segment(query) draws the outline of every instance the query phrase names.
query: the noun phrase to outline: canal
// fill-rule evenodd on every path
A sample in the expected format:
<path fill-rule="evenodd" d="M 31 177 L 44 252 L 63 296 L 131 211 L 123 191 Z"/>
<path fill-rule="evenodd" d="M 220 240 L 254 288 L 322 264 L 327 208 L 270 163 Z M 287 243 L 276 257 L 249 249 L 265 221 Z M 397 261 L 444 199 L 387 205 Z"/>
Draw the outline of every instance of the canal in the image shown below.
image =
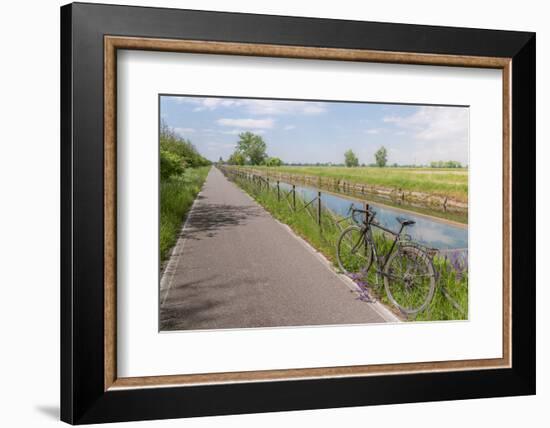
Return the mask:
<path fill-rule="evenodd" d="M 296 194 L 308 202 L 317 196 L 320 190 L 322 195 L 321 200 L 323 206 L 340 216 L 348 216 L 350 205 L 354 204 L 357 208 L 363 208 L 366 201 L 372 210 L 376 212 L 376 220 L 383 226 L 392 230 L 398 231 L 400 226 L 395 217 L 404 218 L 415 221 L 415 224 L 406 228 L 406 232 L 412 239 L 430 247 L 442 250 L 465 250 L 468 246 L 468 230 L 467 225 L 461 225 L 433 217 L 401 209 L 398 209 L 377 203 L 346 196 L 341 196 L 318 189 L 310 187 L 296 185 Z M 286 191 L 292 190 L 292 185 L 284 182 L 279 182 L 280 188 Z"/>

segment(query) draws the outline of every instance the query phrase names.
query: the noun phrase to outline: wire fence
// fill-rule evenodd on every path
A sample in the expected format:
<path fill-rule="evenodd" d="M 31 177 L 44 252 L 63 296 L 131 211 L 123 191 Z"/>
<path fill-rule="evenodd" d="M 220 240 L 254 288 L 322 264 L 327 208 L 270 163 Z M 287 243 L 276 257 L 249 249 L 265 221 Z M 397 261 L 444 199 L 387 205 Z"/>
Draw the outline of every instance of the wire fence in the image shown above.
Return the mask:
<path fill-rule="evenodd" d="M 303 195 L 298 195 L 295 184 L 287 185 L 288 189 L 284 188 L 279 180 L 269 180 L 271 178 L 232 168 L 221 167 L 222 172 L 232 181 L 245 181 L 255 186 L 257 191 L 265 191 L 270 192 L 276 195 L 277 202 L 282 202 L 287 204 L 289 209 L 296 213 L 304 211 L 322 228 L 328 222 L 342 231 L 346 227 L 354 223 L 351 216 L 343 217 L 338 216 L 323 203 L 323 192 L 317 191 L 315 197 L 309 200 L 305 199 Z M 364 208 L 369 210 L 369 204 L 365 202 Z"/>
<path fill-rule="evenodd" d="M 466 215 L 468 211 L 468 203 L 451 196 L 413 190 L 407 190 L 400 187 L 369 184 L 362 182 L 356 182 L 339 177 L 294 173 L 286 171 L 281 172 L 274 169 L 264 169 L 251 166 L 239 167 L 239 168 L 261 176 L 288 182 L 295 182 L 314 187 L 334 191 L 338 193 L 352 196 L 375 198 L 381 201 L 388 201 L 394 204 L 428 209 L 434 212 L 452 213 L 461 216 Z"/>

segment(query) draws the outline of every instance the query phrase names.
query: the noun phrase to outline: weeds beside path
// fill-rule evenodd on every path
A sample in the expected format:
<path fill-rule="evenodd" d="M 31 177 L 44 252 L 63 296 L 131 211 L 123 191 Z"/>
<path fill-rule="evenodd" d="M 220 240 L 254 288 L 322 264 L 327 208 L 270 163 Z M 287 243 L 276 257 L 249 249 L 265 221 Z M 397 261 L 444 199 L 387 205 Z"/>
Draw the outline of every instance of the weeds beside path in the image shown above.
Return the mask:
<path fill-rule="evenodd" d="M 160 181 L 160 230 L 159 234 L 161 263 L 166 259 L 170 249 L 175 245 L 180 228 L 186 217 L 189 210 L 201 188 L 211 167 L 187 168 L 182 175 L 174 176 Z"/>

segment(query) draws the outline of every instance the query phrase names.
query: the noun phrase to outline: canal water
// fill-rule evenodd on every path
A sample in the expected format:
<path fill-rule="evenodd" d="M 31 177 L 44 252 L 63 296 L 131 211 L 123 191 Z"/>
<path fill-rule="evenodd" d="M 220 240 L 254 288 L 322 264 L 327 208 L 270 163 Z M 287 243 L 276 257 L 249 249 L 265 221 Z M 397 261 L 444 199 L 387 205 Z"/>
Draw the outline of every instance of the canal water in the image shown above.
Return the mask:
<path fill-rule="evenodd" d="M 376 214 L 376 221 L 386 228 L 398 232 L 400 225 L 395 217 L 399 217 L 415 221 L 414 225 L 406 227 L 405 231 L 412 239 L 432 248 L 436 248 L 441 250 L 468 249 L 468 231 L 467 226 L 458 226 L 439 219 L 422 215 L 416 213 L 369 202 L 369 206 Z M 347 216 L 351 204 L 363 210 L 365 201 L 355 200 L 322 191 L 321 201 L 323 206 L 340 216 Z M 318 189 L 296 185 L 296 193 L 308 202 L 317 196 Z M 293 189 L 291 184 L 280 182 L 280 189 L 287 191 Z"/>

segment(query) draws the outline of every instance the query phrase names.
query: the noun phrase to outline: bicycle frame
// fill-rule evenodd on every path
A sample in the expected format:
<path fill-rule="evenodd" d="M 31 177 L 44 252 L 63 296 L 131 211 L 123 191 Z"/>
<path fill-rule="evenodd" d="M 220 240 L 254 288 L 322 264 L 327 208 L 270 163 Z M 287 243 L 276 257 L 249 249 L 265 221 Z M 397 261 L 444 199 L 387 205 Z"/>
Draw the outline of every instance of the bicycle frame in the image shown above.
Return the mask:
<path fill-rule="evenodd" d="M 398 246 L 401 239 L 401 234 L 406 226 L 402 224 L 399 230 L 397 233 L 389 229 L 378 224 L 374 224 L 373 222 L 375 214 L 364 210 L 354 210 L 356 212 L 363 212 L 366 216 L 366 220 L 362 221 L 364 229 L 363 234 L 363 239 L 371 245 L 375 261 L 377 266 L 376 269 L 377 273 L 384 275 L 384 271 L 390 255 L 392 254 L 396 246 Z M 377 246 L 372 236 L 372 227 L 375 227 L 387 233 L 391 234 L 394 238 L 390 249 L 384 257 L 384 262 L 382 266 L 380 266 L 377 248 Z"/>

